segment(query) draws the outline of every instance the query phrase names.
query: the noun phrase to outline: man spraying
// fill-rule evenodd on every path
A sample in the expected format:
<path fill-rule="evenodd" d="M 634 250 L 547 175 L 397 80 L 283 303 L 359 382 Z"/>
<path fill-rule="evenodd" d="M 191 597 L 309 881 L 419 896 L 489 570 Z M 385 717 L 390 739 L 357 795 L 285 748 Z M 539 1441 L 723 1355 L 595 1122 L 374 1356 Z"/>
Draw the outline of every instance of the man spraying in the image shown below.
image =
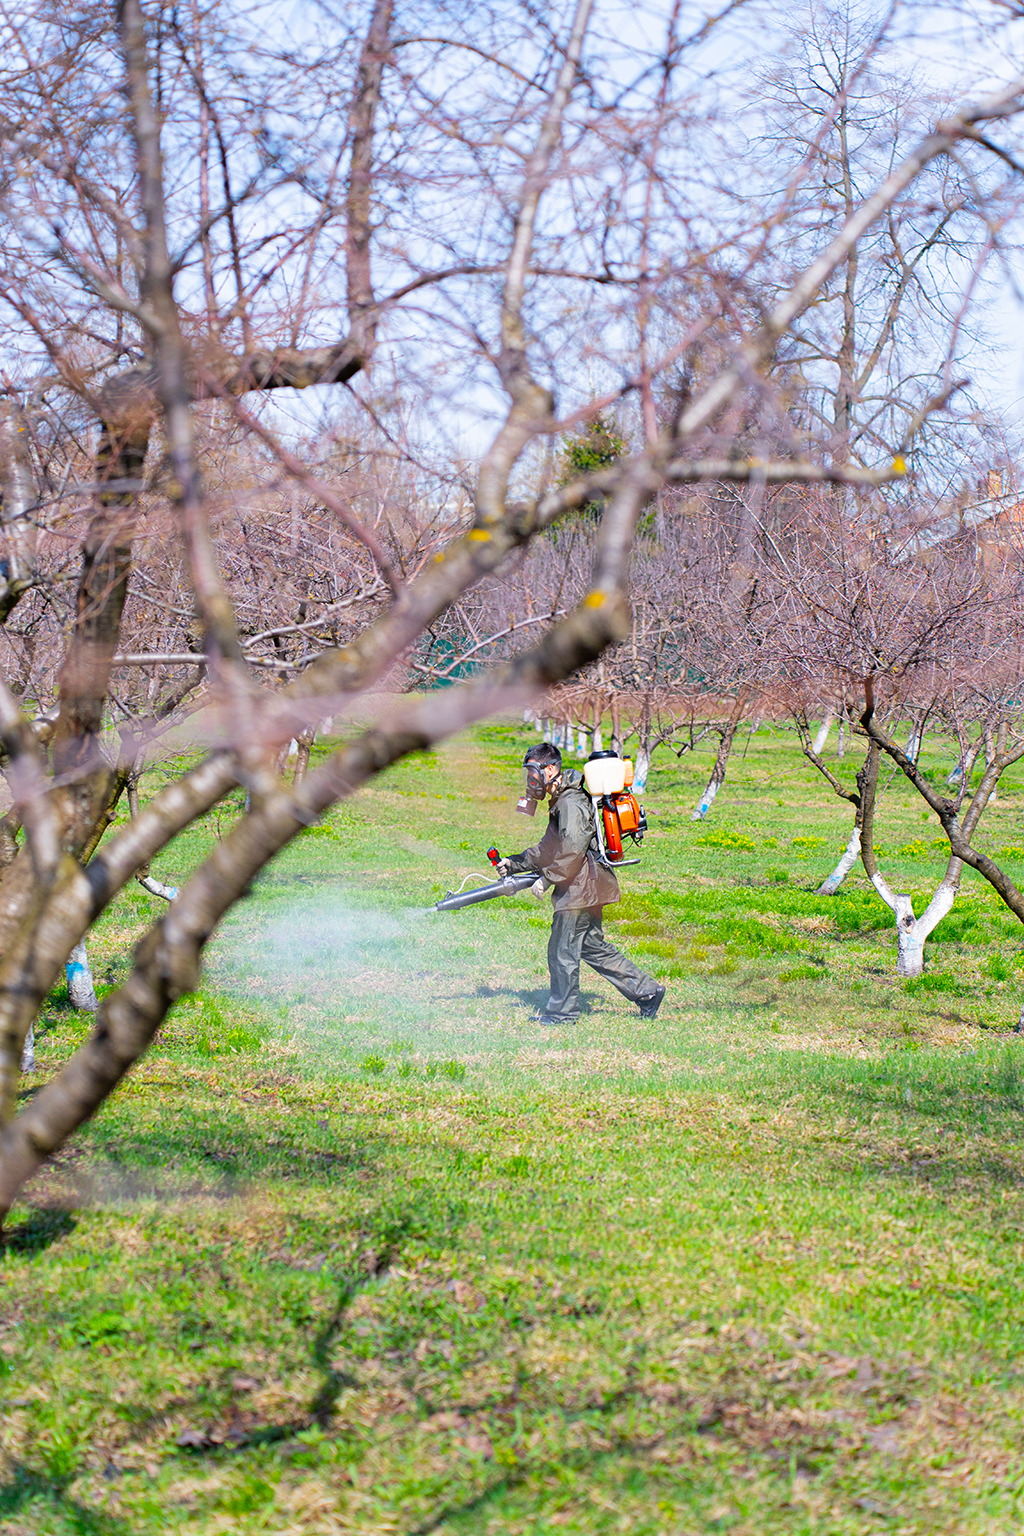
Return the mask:
<path fill-rule="evenodd" d="M 601 858 L 591 804 L 581 772 L 562 769 L 561 753 L 547 742 L 528 749 L 524 761 L 527 802 L 533 803 L 529 813 L 548 796 L 551 802 L 548 826 L 539 844 L 498 862 L 495 868 L 500 876 L 534 870 L 553 890 L 553 917 L 548 949 L 551 995 L 537 1022 L 547 1025 L 573 1023 L 580 1014 L 579 972 L 582 959 L 609 981 L 629 1000 L 638 1004 L 642 1018 L 656 1016 L 666 990 L 612 945 L 602 931 L 603 908 L 621 899 L 616 875 Z"/>

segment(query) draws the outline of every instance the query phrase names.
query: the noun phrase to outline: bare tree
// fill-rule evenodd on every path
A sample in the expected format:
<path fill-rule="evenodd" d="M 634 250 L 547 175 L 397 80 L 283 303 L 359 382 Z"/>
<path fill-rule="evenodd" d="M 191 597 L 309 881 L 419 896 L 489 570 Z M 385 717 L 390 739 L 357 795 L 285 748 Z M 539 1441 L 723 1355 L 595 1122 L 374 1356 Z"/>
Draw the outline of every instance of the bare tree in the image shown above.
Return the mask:
<path fill-rule="evenodd" d="M 820 889 L 834 893 L 859 856 L 875 889 L 897 918 L 898 974 L 911 977 L 921 974 L 926 938 L 953 906 L 971 845 L 1003 771 L 1017 758 L 1022 670 L 1018 618 L 1023 570 L 1017 549 L 1008 541 L 1002 562 L 979 563 L 974 540 L 962 536 L 931 547 L 927 559 L 905 560 L 900 542 L 884 538 L 884 511 L 863 500 L 855 523 L 828 501 L 807 500 L 801 529 L 785 551 L 777 547 L 769 575 L 776 583 L 779 619 L 775 636 L 805 756 L 856 815 L 848 848 Z M 888 754 L 917 787 L 928 783 L 918 764 L 926 730 L 953 743 L 957 764 L 953 794 L 930 799 L 943 807 L 950 847 L 947 867 L 923 913 L 915 917 L 911 895 L 894 891 L 881 869 L 874 841 L 881 754 Z M 846 700 L 857 683 L 867 690 L 868 705 L 857 725 L 868 749 L 852 789 L 827 765 L 812 741 L 806 698 L 825 690 Z M 985 768 L 976 786 L 970 785 L 974 758 L 987 741 Z M 909 740 L 898 747 L 893 736 L 908 715 L 911 721 Z M 882 692 L 885 718 L 880 718 L 875 701 Z"/>
<path fill-rule="evenodd" d="M 989 625 L 985 636 L 992 648 L 975 657 L 975 682 L 992 711 L 989 717 L 990 745 L 984 769 L 972 795 L 968 789 L 969 775 L 961 774 L 956 793 L 948 797 L 937 792 L 920 768 L 917 759 L 900 746 L 876 718 L 876 679 L 869 675 L 864 684 L 865 706 L 860 719 L 875 759 L 884 752 L 934 812 L 951 849 L 946 874 L 927 911 L 915 922 L 908 898 L 902 898 L 902 912 L 897 908 L 902 951 L 912 956 L 939 919 L 951 908 L 964 863 L 979 872 L 1019 920 L 1024 922 L 1024 896 L 996 860 L 972 846 L 983 811 L 992 800 L 1003 773 L 1024 757 L 1024 721 L 1020 704 L 1024 672 L 1020 641 L 1020 601 L 1009 602 L 1000 605 L 997 645 Z M 978 708 L 967 673 L 945 706 L 943 723 L 949 735 L 962 739 L 965 723 Z M 1016 1027 L 1024 1030 L 1024 1006 Z"/>

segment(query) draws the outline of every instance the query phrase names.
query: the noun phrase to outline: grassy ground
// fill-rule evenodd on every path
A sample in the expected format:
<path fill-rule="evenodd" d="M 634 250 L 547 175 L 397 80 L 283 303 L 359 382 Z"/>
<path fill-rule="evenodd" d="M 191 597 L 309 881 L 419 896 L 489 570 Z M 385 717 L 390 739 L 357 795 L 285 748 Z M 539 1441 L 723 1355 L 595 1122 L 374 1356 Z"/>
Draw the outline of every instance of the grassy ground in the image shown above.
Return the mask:
<path fill-rule="evenodd" d="M 1024 1277 L 1024 1043 L 1008 1032 L 1020 1007 L 1019 927 L 972 877 L 930 946 L 922 982 L 898 983 L 890 916 L 860 876 L 831 900 L 812 893 L 847 841 L 850 815 L 803 766 L 789 736 L 762 730 L 741 746 L 709 823 L 688 822 L 709 761 L 683 759 L 651 774 L 652 833 L 609 930 L 671 989 L 658 1020 L 646 1022 L 595 979 L 581 1023 L 553 1033 L 528 1020 L 542 1000 L 546 912 L 525 898 L 441 916 L 425 908 L 483 860 L 488 842 L 512 850 L 541 828 L 513 815 L 522 733 L 496 725 L 395 771 L 285 853 L 217 939 L 204 992 L 177 1008 L 154 1051 L 20 1207 L 0 1267 L 0 1532 L 35 1532 L 666 1533 L 1020 1532 L 1024 1518 L 1020 1285 Z M 944 867 L 918 803 L 897 782 L 884 797 L 877 830 L 891 883 L 924 895 Z M 156 903 L 136 887 L 111 911 L 92 948 L 98 981 L 116 984 Z M 1017 878 L 1024 874 L 1021 785 L 1002 791 L 986 836 Z M 66 1055 L 86 1027 L 55 993 L 39 1050 L 44 1073 Z M 204 821 L 153 872 L 179 881 L 237 811 Z"/>

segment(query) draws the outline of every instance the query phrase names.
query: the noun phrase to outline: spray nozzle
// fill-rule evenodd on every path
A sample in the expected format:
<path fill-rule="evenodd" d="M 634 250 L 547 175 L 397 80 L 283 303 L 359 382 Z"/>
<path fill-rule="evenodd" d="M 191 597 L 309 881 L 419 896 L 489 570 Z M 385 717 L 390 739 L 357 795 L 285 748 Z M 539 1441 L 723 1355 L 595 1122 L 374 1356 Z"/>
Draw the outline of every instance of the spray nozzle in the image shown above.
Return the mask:
<path fill-rule="evenodd" d="M 496 847 L 492 847 L 487 850 L 487 856 L 492 866 L 496 869 L 501 857 Z"/>

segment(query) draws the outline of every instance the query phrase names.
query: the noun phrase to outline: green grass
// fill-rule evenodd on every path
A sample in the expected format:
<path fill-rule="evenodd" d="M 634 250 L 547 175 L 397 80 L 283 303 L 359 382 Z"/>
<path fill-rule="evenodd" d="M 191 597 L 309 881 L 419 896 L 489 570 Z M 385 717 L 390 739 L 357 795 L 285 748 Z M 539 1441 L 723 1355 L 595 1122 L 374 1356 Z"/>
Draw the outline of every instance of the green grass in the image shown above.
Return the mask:
<path fill-rule="evenodd" d="M 545 910 L 526 898 L 437 915 L 429 904 L 484 860 L 490 842 L 510 851 L 541 831 L 512 812 L 525 736 L 499 722 L 394 771 L 304 836 L 264 875 L 215 940 L 203 992 L 176 1007 L 152 1052 L 18 1207 L 0 1267 L 0 1531 L 14 1533 L 286 1532 L 591 1533 L 1019 1533 L 1024 1517 L 1020 1456 L 1024 1331 L 1017 1299 L 1024 1270 L 1024 1042 L 1009 1031 L 1020 1010 L 1019 927 L 972 876 L 932 942 L 920 982 L 897 980 L 892 918 L 860 874 L 831 899 L 814 893 L 849 837 L 849 809 L 827 795 L 785 735 L 761 731 L 739 748 L 709 825 L 688 822 L 708 761 L 656 766 L 647 797 L 653 831 L 607 931 L 670 988 L 657 1020 L 646 1022 L 593 977 L 574 1030 L 543 1030 L 528 1015 L 544 999 Z M 915 801 L 896 784 L 882 801 L 877 829 L 890 882 L 924 902 L 945 864 Z M 133 944 L 160 904 L 135 886 L 104 919 L 91 950 L 101 991 L 126 975 Z M 59 988 L 47 1005 L 38 1051 L 44 1072 L 64 1058 L 86 1029 Z M 237 803 L 205 819 L 153 872 L 177 884 L 238 814 Z M 1018 848 L 1021 789 L 1002 787 L 985 846 Z"/>

